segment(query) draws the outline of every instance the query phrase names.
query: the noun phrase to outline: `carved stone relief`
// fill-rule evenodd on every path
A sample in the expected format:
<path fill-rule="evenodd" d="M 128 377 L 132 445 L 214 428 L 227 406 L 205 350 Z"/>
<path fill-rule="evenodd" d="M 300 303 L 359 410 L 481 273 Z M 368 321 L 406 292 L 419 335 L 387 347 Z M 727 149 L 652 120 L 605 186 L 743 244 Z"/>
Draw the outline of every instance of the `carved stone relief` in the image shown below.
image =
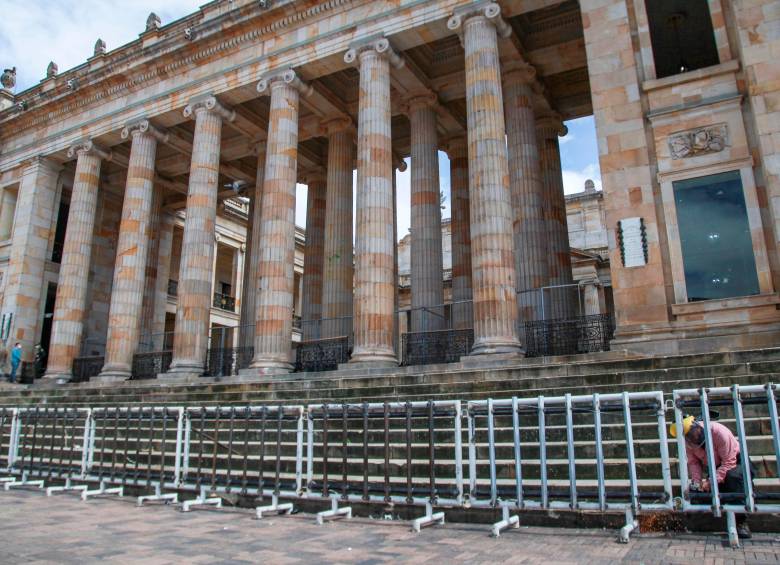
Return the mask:
<path fill-rule="evenodd" d="M 726 124 L 718 124 L 676 133 L 669 136 L 668 141 L 672 157 L 675 159 L 681 159 L 711 153 L 720 152 L 727 146 L 727 128 Z"/>

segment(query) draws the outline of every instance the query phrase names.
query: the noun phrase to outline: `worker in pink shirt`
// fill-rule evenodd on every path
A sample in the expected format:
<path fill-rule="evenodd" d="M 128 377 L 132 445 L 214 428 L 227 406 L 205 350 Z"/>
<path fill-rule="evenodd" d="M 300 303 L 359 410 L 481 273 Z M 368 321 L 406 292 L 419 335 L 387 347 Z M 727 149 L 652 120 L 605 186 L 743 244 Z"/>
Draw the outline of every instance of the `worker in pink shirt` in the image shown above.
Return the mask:
<path fill-rule="evenodd" d="M 691 482 L 691 490 L 707 492 L 711 491 L 711 482 L 714 477 L 717 481 L 719 493 L 729 493 L 744 494 L 744 477 L 742 468 L 739 444 L 733 433 L 725 426 L 717 422 L 710 422 L 710 435 L 712 439 L 713 456 L 716 469 L 714 473 L 708 471 L 707 478 L 703 478 L 703 470 L 708 467 L 705 443 L 704 424 L 693 416 L 686 416 L 683 421 L 688 474 Z M 746 521 L 746 514 L 736 514 L 738 536 L 745 538 L 751 538 L 751 533 Z M 676 424 L 671 424 L 670 429 L 670 435 L 676 438 Z M 755 471 L 751 464 L 751 482 Z"/>

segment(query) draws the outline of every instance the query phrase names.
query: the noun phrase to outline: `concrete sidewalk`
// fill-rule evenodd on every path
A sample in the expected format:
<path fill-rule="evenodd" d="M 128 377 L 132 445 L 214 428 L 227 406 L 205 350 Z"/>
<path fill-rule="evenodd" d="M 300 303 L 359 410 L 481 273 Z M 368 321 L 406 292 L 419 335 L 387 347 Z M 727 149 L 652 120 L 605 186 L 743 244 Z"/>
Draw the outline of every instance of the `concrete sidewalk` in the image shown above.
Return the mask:
<path fill-rule="evenodd" d="M 627 545 L 618 544 L 613 531 L 542 528 L 523 528 L 506 532 L 500 539 L 489 538 L 487 526 L 452 524 L 425 530 L 420 534 L 411 533 L 406 522 L 383 522 L 361 518 L 316 526 L 313 515 L 272 516 L 258 522 L 251 511 L 244 509 L 199 510 L 185 514 L 170 506 L 135 507 L 133 498 L 102 498 L 83 502 L 74 495 L 62 494 L 47 498 L 42 491 L 0 492 L 0 563 L 8 563 L 142 563 L 149 565 L 176 563 L 264 563 L 269 564 L 362 563 L 432 563 L 436 565 L 459 563 L 674 563 L 699 565 L 721 563 L 780 563 L 780 536 L 760 533 L 737 550 L 728 549 L 724 536 L 640 534 Z"/>

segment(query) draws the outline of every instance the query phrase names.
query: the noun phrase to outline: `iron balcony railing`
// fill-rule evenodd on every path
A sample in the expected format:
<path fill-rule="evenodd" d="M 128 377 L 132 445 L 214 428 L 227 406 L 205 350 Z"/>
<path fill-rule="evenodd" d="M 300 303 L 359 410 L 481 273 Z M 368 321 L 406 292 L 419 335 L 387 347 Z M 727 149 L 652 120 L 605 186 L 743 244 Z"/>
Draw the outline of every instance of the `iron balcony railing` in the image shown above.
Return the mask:
<path fill-rule="evenodd" d="M 236 305 L 236 301 L 235 297 L 219 293 L 214 293 L 213 298 L 213 306 L 219 309 L 231 312 L 235 312 Z"/>

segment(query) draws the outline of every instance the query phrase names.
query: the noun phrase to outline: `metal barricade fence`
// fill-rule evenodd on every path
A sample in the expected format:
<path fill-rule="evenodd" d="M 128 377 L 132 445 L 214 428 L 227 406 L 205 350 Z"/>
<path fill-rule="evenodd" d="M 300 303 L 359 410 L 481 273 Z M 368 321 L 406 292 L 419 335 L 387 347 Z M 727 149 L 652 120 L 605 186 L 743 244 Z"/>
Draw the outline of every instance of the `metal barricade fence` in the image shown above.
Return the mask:
<path fill-rule="evenodd" d="M 89 431 L 88 438 L 90 450 L 85 469 L 85 480 L 96 481 L 102 484 L 142 486 L 154 490 L 175 488 L 179 485 L 182 434 L 183 426 L 183 409 L 179 407 L 107 407 L 92 409 L 89 420 Z"/>
<path fill-rule="evenodd" d="M 298 496 L 301 490 L 303 451 L 303 405 L 291 406 L 246 406 L 186 408 L 185 414 L 180 488 L 200 492 L 268 496 L 275 495 Z"/>
<path fill-rule="evenodd" d="M 310 405 L 308 409 L 307 470 L 307 495 L 327 497 L 333 495 L 344 501 L 380 502 L 388 503 L 460 505 L 463 501 L 463 475 L 461 435 L 461 409 L 459 401 L 406 402 L 328 404 Z"/>
<path fill-rule="evenodd" d="M 735 544 L 734 513 L 780 513 L 780 429 L 776 384 L 675 391 L 666 406 L 661 391 L 468 401 L 466 414 L 468 458 L 464 463 L 461 402 L 456 400 L 275 406 L 141 407 L 75 408 L 64 407 L 0 408 L 0 467 L 11 474 L 0 478 L 5 487 L 42 484 L 47 480 L 67 483 L 49 490 L 87 489 L 86 485 L 70 486 L 70 481 L 97 482 L 101 488 L 81 495 L 118 493 L 127 485 L 155 491 L 142 499 L 177 499 L 175 494 L 162 495 L 162 491 L 194 491 L 199 498 L 184 503 L 184 510 L 195 504 L 222 504 L 217 494 L 270 496 L 274 503 L 261 511 L 291 509 L 291 504 L 278 504 L 278 499 L 331 499 L 334 510 L 322 512 L 330 517 L 349 513 L 338 502 L 391 503 L 426 506 L 426 516 L 415 521 L 414 527 L 443 520 L 443 513 L 432 514 L 433 505 L 469 508 L 501 508 L 505 519 L 494 525 L 494 533 L 519 521 L 509 511 L 526 509 L 626 511 L 627 520 L 620 537 L 627 541 L 640 511 L 726 512 Z M 673 408 L 676 425 L 681 430 L 685 412 L 692 412 L 708 427 L 718 408 L 720 420 L 735 432 L 741 455 L 741 471 L 746 479 L 742 493 L 723 493 L 715 483 L 709 493 L 693 492 L 689 487 L 685 440 L 677 436 L 677 468 L 671 466 L 665 411 Z M 704 435 L 709 469 L 716 466 L 711 434 Z M 468 472 L 468 493 L 464 493 L 464 465 Z M 750 461 L 760 463 L 754 477 Z"/>
<path fill-rule="evenodd" d="M 621 394 L 545 397 L 518 399 L 472 401 L 468 403 L 470 503 L 476 507 L 504 507 L 505 522 L 509 520 L 509 507 L 520 509 L 617 510 L 627 511 L 627 525 L 640 510 L 667 510 L 673 508 L 673 499 L 663 394 L 659 392 L 626 393 Z M 624 448 L 625 460 L 615 457 Z"/>

